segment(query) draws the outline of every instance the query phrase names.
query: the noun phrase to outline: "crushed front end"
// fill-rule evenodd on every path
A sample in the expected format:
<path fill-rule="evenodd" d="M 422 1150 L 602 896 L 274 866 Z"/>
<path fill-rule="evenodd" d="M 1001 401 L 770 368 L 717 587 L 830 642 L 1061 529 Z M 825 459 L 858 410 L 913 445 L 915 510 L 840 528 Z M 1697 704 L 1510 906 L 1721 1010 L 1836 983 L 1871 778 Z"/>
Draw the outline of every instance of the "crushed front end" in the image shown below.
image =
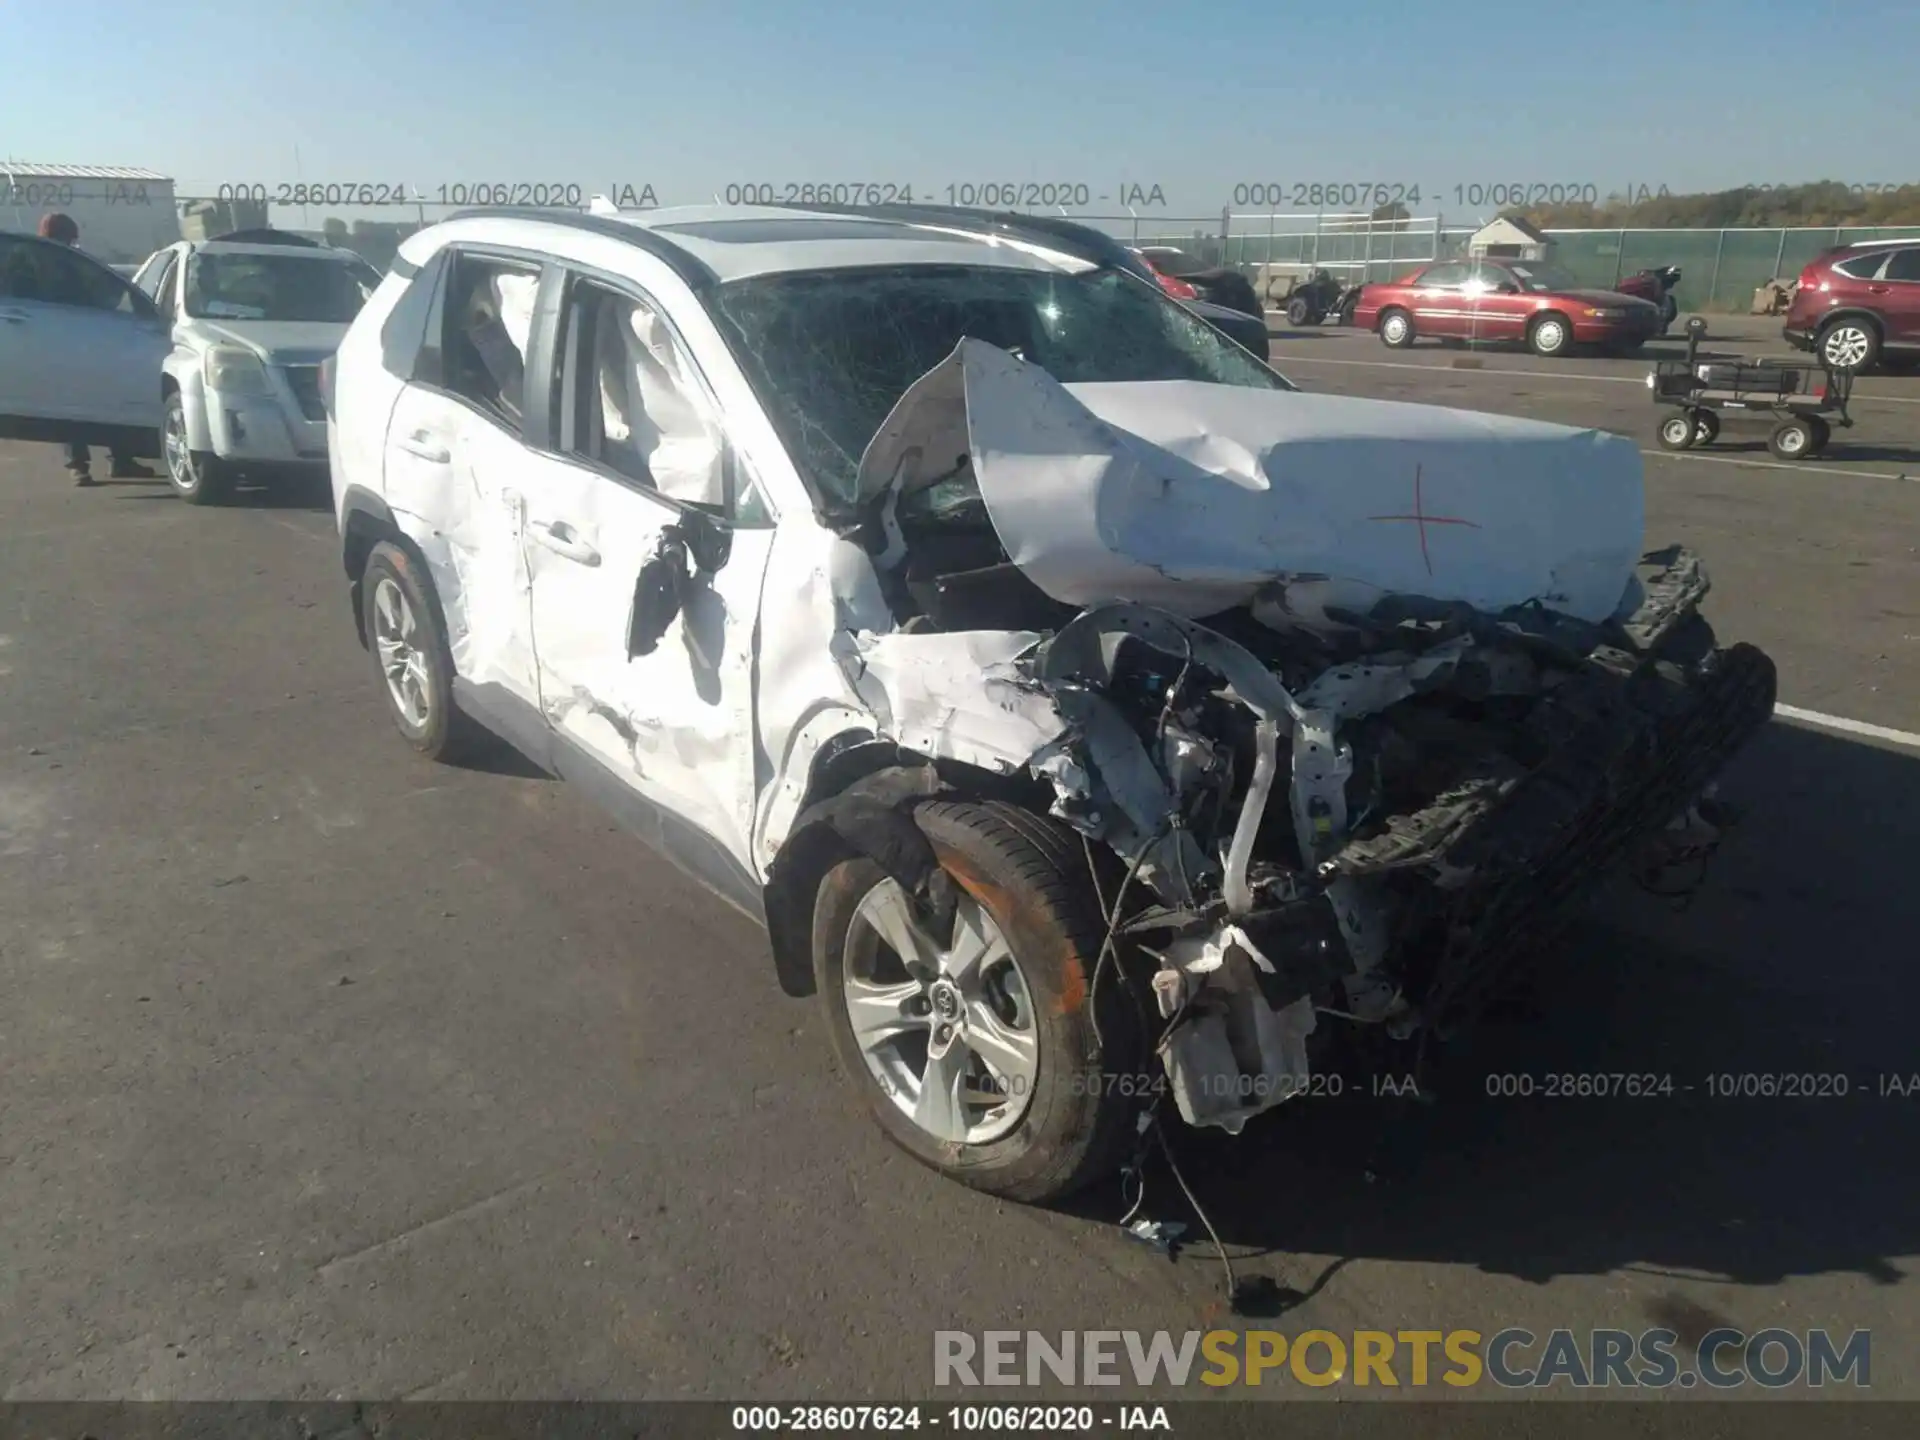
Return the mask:
<path fill-rule="evenodd" d="M 1341 1027 L 1365 1027 L 1414 1045 L 1466 1025 L 1517 963 L 1544 961 L 1573 902 L 1622 870 L 1662 883 L 1704 866 L 1724 818 L 1710 797 L 1722 768 L 1773 713 L 1775 667 L 1752 645 L 1719 646 L 1699 607 L 1709 585 L 1698 559 L 1679 548 L 1643 555 L 1642 477 L 1636 447 L 1619 436 L 1429 407 L 1178 383 L 1065 388 L 1008 354 L 968 341 L 904 397 L 862 461 L 869 519 L 851 533 L 872 557 L 896 627 L 889 634 L 843 632 L 838 658 L 881 733 L 905 749 L 1026 783 L 1028 799 L 1084 836 L 1105 942 L 1092 982 L 1129 985 L 1148 1016 L 1170 1093 L 1187 1122 L 1238 1131 L 1251 1116 L 1311 1089 L 1315 1057 Z"/>

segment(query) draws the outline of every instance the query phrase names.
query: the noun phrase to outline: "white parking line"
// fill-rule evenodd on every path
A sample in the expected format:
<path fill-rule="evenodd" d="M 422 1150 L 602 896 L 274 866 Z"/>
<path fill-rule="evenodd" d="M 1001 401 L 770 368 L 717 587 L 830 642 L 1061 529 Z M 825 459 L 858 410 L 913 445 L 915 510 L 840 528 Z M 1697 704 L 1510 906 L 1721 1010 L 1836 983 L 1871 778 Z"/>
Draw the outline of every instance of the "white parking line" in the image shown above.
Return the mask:
<path fill-rule="evenodd" d="M 1513 377 L 1569 383 L 1612 383 L 1646 387 L 1645 376 L 1620 376 L 1585 373 L 1559 373 L 1542 370 L 1358 360 L 1321 357 L 1295 356 L 1289 353 L 1269 362 L 1284 371 L 1286 365 L 1322 365 L 1416 371 L 1443 374 Z M 1878 403 L 1920 405 L 1920 396 L 1892 396 L 1856 392 L 1851 403 Z"/>
<path fill-rule="evenodd" d="M 1881 740 L 1914 748 L 1920 748 L 1920 734 L 1899 730 L 1777 703 L 1774 708 L 1775 715 L 1818 727 Z"/>
<path fill-rule="evenodd" d="M 1773 469 L 1792 472 L 1839 475 L 1857 478 L 1897 481 L 1920 482 L 1920 477 L 1902 473 L 1869 471 L 1828 466 L 1809 465 L 1803 462 L 1762 461 L 1730 455 L 1709 455 L 1686 452 L 1671 452 L 1654 449 L 1643 449 L 1640 453 L 1644 456 L 1663 460 L 1704 462 Z"/>

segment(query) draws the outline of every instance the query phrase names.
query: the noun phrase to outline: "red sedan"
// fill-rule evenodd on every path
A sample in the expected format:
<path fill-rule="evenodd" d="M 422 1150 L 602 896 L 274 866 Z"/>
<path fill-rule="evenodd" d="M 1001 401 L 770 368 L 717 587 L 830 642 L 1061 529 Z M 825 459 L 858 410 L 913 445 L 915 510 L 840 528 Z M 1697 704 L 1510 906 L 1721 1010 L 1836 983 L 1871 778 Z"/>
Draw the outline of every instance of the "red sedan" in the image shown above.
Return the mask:
<path fill-rule="evenodd" d="M 1428 336 L 1445 341 L 1507 341 L 1524 343 L 1539 355 L 1565 354 L 1579 344 L 1624 353 L 1636 350 L 1660 330 L 1661 313 L 1658 305 L 1617 291 L 1584 288 L 1557 267 L 1534 261 L 1473 260 L 1434 262 L 1396 282 L 1365 285 L 1354 311 L 1352 324 L 1375 330 L 1389 347 L 1402 348 Z"/>

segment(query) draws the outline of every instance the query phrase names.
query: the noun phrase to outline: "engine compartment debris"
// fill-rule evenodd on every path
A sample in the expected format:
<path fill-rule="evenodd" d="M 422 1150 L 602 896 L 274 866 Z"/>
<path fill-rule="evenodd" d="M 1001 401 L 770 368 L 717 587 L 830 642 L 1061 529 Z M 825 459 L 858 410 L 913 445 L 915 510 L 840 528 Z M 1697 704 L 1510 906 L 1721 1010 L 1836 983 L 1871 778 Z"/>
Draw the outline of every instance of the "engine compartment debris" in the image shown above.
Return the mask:
<path fill-rule="evenodd" d="M 1008 353 L 969 339 L 903 396 L 860 463 L 863 518 L 847 531 L 871 555 L 895 628 L 838 636 L 834 653 L 883 738 L 936 764 L 959 764 L 1022 786 L 1022 802 L 1066 822 L 1126 872 L 1107 923 L 1120 982 L 1134 987 L 1158 1022 L 1151 1048 L 1183 1120 L 1232 1131 L 1311 1086 L 1316 1048 L 1342 1027 L 1379 1027 L 1397 1043 L 1465 1025 L 1511 965 L 1541 956 L 1569 901 L 1609 873 L 1705 862 L 1720 832 L 1700 803 L 1726 760 L 1772 714 L 1775 669 L 1753 646 L 1719 647 L 1698 609 L 1709 583 L 1696 557 L 1679 548 L 1644 554 L 1639 456 L 1621 437 L 1426 407 L 1175 382 L 1065 387 Z"/>

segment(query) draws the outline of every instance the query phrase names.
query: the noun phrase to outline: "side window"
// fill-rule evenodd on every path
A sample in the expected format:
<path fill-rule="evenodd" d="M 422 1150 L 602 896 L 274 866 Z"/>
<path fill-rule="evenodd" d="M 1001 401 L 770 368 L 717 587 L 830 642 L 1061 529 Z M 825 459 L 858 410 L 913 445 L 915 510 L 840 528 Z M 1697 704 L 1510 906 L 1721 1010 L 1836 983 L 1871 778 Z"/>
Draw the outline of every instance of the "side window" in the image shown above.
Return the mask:
<path fill-rule="evenodd" d="M 477 404 L 518 433 L 525 407 L 525 366 L 539 271 L 530 265 L 473 254 L 455 253 L 442 312 L 440 346 L 443 387 Z"/>
<path fill-rule="evenodd" d="M 1911 248 L 1894 252 L 1881 277 L 1887 280 L 1912 282 L 1920 280 L 1920 248 Z"/>
<path fill-rule="evenodd" d="M 109 269 L 64 246 L 51 242 L 23 237 L 0 237 L 0 298 L 131 314 L 151 313 L 138 291 Z"/>
<path fill-rule="evenodd" d="M 443 312 L 435 302 L 440 296 L 442 277 L 452 256 L 446 249 L 437 252 L 407 280 L 405 290 L 394 303 L 380 330 L 382 366 L 397 379 L 436 385 L 440 384 L 442 353 L 439 333 L 433 328 Z M 399 261 L 389 276 L 404 274 Z"/>
<path fill-rule="evenodd" d="M 1879 275 L 1882 266 L 1890 258 L 1884 253 L 1873 253 L 1852 258 L 1836 264 L 1834 268 L 1837 272 L 1854 279 L 1865 280 L 1872 279 Z"/>
<path fill-rule="evenodd" d="M 1461 263 L 1444 263 L 1429 267 L 1415 283 L 1418 288 L 1438 288 L 1455 289 L 1463 287 L 1470 278 L 1472 267 Z"/>
<path fill-rule="evenodd" d="M 1483 262 L 1476 262 L 1471 267 L 1466 283 L 1468 288 L 1487 293 L 1498 292 L 1502 285 L 1512 285 L 1516 283 L 1512 274 L 1503 267 Z"/>
<path fill-rule="evenodd" d="M 557 450 L 611 471 L 672 501 L 714 511 L 742 524 L 763 524 L 768 517 L 757 490 L 743 474 L 689 358 L 659 312 L 644 301 L 586 278 L 571 281 L 557 351 L 560 410 L 555 439 Z"/>

